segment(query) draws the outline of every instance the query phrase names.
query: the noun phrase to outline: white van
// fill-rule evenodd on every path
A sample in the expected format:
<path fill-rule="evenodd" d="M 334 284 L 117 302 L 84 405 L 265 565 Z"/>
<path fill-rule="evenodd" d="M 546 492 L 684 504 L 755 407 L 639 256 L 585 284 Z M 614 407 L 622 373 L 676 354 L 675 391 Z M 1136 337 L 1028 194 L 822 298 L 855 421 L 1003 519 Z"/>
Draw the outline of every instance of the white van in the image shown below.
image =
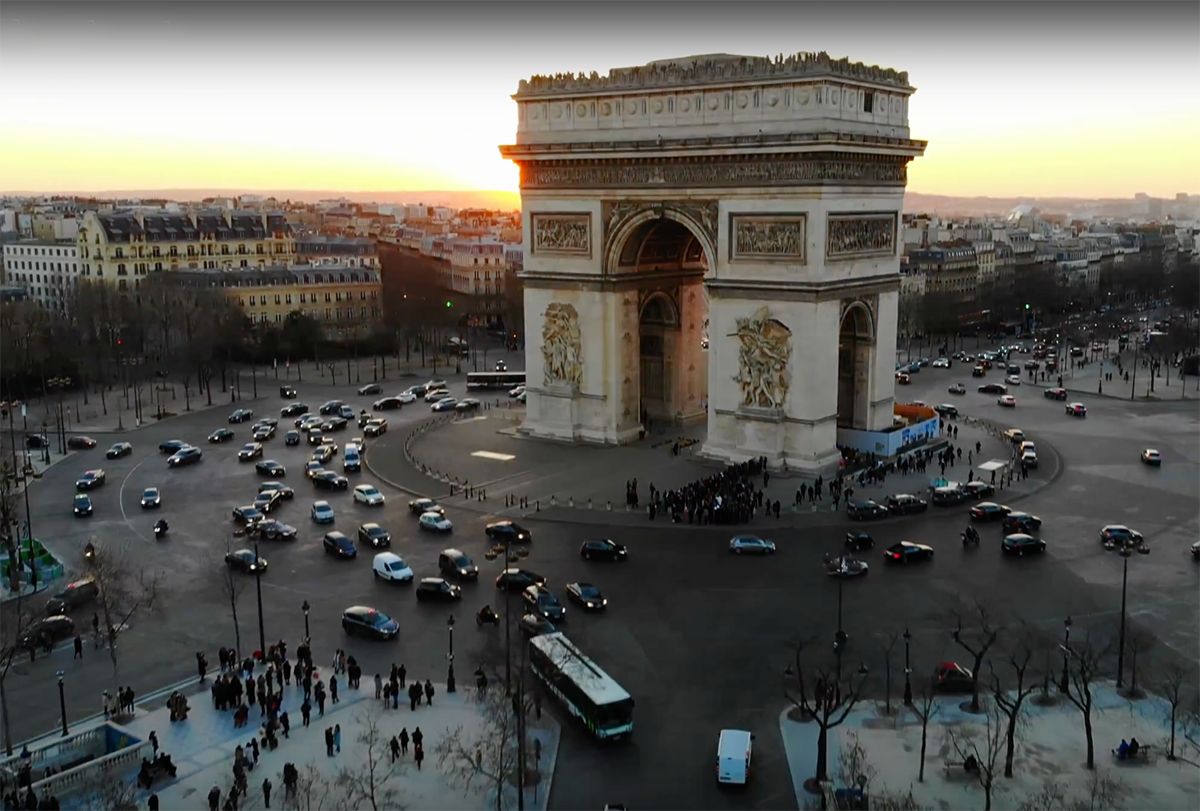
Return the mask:
<path fill-rule="evenodd" d="M 743 730 L 725 729 L 720 732 L 718 741 L 717 764 L 717 779 L 719 784 L 746 785 L 749 775 L 754 735 L 748 731 Z"/>
<path fill-rule="evenodd" d="M 356 445 L 352 444 L 346 444 L 343 450 L 343 467 L 345 472 L 357 472 L 361 470 L 361 459 L 359 451 Z"/>

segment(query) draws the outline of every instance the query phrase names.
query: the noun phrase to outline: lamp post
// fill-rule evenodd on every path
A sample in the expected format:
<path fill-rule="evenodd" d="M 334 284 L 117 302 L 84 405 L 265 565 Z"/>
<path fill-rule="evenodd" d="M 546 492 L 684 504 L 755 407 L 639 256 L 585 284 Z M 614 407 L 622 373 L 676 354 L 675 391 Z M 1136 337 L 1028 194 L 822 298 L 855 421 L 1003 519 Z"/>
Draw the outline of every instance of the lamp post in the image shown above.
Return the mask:
<path fill-rule="evenodd" d="M 1119 552 L 1123 559 L 1123 570 L 1120 620 L 1118 646 L 1118 660 L 1117 664 L 1118 670 L 1116 684 L 1117 689 L 1123 688 L 1126 621 L 1128 562 L 1134 551 L 1128 545 L 1123 545 Z"/>
<path fill-rule="evenodd" d="M 837 629 L 835 633 L 834 642 L 836 677 L 839 683 L 842 675 L 841 666 L 841 658 L 844 647 L 848 640 L 848 636 L 844 631 L 842 627 L 843 603 L 843 591 L 844 579 L 838 576 Z"/>
<path fill-rule="evenodd" d="M 259 554 L 259 543 L 256 538 L 254 549 L 255 554 L 256 588 L 259 634 L 260 632 L 260 644 L 259 651 L 263 661 L 266 655 L 265 635 L 263 611 L 261 585 L 261 577 L 262 571 L 261 558 Z"/>
<path fill-rule="evenodd" d="M 304 616 L 305 638 L 305 643 L 307 644 L 310 638 L 309 623 L 309 617 L 310 605 L 306 599 L 301 606 Z"/>
<path fill-rule="evenodd" d="M 455 680 L 453 664 L 454 660 L 453 639 L 453 633 L 456 620 L 452 614 L 447 619 L 448 637 L 448 652 L 447 657 L 448 663 L 447 692 L 452 693 L 456 692 Z"/>
<path fill-rule="evenodd" d="M 65 454 L 66 446 L 63 406 L 63 389 L 71 386 L 72 382 L 69 377 L 53 377 L 46 382 L 47 387 L 56 391 L 57 395 L 57 418 L 59 441 L 60 455 Z"/>
<path fill-rule="evenodd" d="M 1064 621 L 1063 665 L 1059 687 L 1061 692 L 1065 694 L 1069 691 L 1069 670 L 1068 666 L 1069 656 L 1069 639 L 1072 622 L 1071 618 L 1068 614 Z"/>
<path fill-rule="evenodd" d="M 62 730 L 62 736 L 65 737 L 69 734 L 65 699 L 64 670 L 57 670 L 57 679 L 59 692 Z"/>
<path fill-rule="evenodd" d="M 911 681 L 910 652 L 910 644 L 912 636 L 907 626 L 903 635 L 905 646 L 905 683 L 903 701 L 906 706 L 912 706 L 913 700 Z"/>

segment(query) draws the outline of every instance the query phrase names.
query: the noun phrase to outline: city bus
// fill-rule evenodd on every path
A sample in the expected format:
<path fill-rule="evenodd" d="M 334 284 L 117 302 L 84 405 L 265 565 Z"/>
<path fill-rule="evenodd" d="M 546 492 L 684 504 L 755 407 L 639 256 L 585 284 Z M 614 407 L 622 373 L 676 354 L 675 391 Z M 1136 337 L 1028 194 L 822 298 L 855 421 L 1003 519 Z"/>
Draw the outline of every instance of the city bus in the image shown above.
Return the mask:
<path fill-rule="evenodd" d="M 532 670 L 571 714 L 579 718 L 594 737 L 602 741 L 631 735 L 633 730 L 632 716 L 634 701 L 630 694 L 583 654 L 560 632 L 532 637 L 529 642 L 529 659 Z"/>
<path fill-rule="evenodd" d="M 498 389 L 509 390 L 515 387 L 526 383 L 526 372 L 469 372 L 467 376 L 466 387 L 468 391 Z"/>

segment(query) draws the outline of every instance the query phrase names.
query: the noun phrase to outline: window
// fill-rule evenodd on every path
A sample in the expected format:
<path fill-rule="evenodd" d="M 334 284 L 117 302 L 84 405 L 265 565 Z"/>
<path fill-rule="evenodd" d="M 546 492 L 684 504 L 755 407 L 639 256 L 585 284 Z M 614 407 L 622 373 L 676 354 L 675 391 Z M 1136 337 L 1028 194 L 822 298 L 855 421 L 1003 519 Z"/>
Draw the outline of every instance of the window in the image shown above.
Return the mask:
<path fill-rule="evenodd" d="M 865 91 L 863 99 L 863 111 L 867 113 L 873 113 L 873 91 Z"/>
<path fill-rule="evenodd" d="M 330 308 L 326 308 L 325 311 L 325 319 L 330 319 L 331 317 L 332 310 Z"/>
<path fill-rule="evenodd" d="M 285 303 L 289 305 L 292 303 L 292 294 L 285 294 Z M 301 303 L 303 303 L 303 296 L 301 296 Z"/>
<path fill-rule="evenodd" d="M 338 290 L 335 294 L 335 298 L 339 303 L 342 299 L 342 292 Z"/>
<path fill-rule="evenodd" d="M 360 309 L 360 316 L 365 319 L 366 318 L 368 313 L 367 308 L 364 307 Z"/>
<path fill-rule="evenodd" d="M 281 303 L 281 295 L 279 294 L 275 294 L 274 299 L 275 297 L 275 304 L 278 305 Z"/>
<path fill-rule="evenodd" d="M 324 294 L 325 302 L 327 303 L 331 301 L 331 293 L 327 292 Z M 340 296 L 339 299 L 340 301 Z"/>
<path fill-rule="evenodd" d="M 335 312 L 336 319 L 340 320 L 342 317 L 342 310 L 341 308 L 337 308 Z"/>
<path fill-rule="evenodd" d="M 127 275 L 126 266 L 122 263 L 117 266 L 117 273 L 119 276 L 123 276 Z"/>

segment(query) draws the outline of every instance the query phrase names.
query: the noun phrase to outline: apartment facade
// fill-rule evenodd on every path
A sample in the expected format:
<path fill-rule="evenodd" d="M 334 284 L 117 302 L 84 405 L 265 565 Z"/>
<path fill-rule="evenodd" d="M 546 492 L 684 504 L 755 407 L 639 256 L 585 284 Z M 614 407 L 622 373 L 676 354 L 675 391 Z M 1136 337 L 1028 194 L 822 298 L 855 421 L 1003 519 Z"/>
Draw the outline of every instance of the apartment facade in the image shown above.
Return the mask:
<path fill-rule="evenodd" d="M 925 276 L 925 288 L 927 293 L 948 293 L 962 300 L 972 299 L 976 294 L 978 283 L 978 263 L 975 248 L 970 242 L 959 241 L 928 248 L 909 251 L 909 261 L 916 271 Z"/>
<path fill-rule="evenodd" d="M 79 249 L 74 240 L 53 240 L 25 239 L 4 243 L 3 248 L 4 278 L 7 284 L 22 287 L 26 292 L 26 299 L 35 302 L 43 308 L 57 312 L 65 311 L 72 291 L 75 287 L 81 272 Z"/>

